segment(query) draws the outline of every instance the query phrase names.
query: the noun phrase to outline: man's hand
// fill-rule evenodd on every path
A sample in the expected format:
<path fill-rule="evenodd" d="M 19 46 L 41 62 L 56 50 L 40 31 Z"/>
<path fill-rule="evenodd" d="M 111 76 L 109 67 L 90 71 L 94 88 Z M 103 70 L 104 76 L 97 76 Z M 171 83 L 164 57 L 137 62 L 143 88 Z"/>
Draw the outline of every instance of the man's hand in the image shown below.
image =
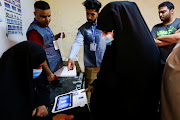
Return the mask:
<path fill-rule="evenodd" d="M 91 84 L 88 88 L 81 92 L 81 93 L 89 91 L 93 93 L 95 89 Z"/>
<path fill-rule="evenodd" d="M 175 34 L 180 33 L 180 29 L 178 29 L 175 33 Z"/>
<path fill-rule="evenodd" d="M 72 115 L 60 114 L 58 114 L 54 116 L 53 119 L 54 120 L 73 120 L 74 116 Z"/>
<path fill-rule="evenodd" d="M 48 112 L 46 106 L 42 105 L 43 106 L 38 106 L 40 107 L 36 108 L 37 116 L 40 117 L 44 117 L 48 115 Z M 34 111 L 33 110 L 33 112 L 34 112 Z M 34 115 L 35 115 L 35 114 L 34 113 Z"/>
<path fill-rule="evenodd" d="M 55 74 L 51 73 L 52 74 L 47 74 L 47 80 L 50 82 L 56 80 L 60 80 Z"/>
<path fill-rule="evenodd" d="M 51 71 L 47 63 L 47 61 L 45 61 L 42 67 L 44 68 L 42 69 L 46 72 L 47 76 L 47 79 L 50 83 L 50 81 L 59 80 L 59 78 L 51 72 Z"/>
<path fill-rule="evenodd" d="M 63 32 L 61 33 L 60 33 L 56 35 L 55 36 L 56 41 L 58 38 L 60 38 L 61 34 L 63 34 L 62 37 L 65 38 L 65 33 Z"/>
<path fill-rule="evenodd" d="M 159 47 L 169 45 L 174 43 L 166 42 L 156 39 L 154 39 L 157 46 Z"/>
<path fill-rule="evenodd" d="M 179 33 L 180 30 L 178 30 L 177 29 L 176 34 L 173 34 L 162 36 L 157 37 L 156 39 L 160 41 L 165 42 L 172 44 L 177 43 L 180 39 L 180 31 Z"/>
<path fill-rule="evenodd" d="M 68 64 L 68 70 L 73 70 L 75 65 L 74 61 L 70 58 L 69 57 Z"/>

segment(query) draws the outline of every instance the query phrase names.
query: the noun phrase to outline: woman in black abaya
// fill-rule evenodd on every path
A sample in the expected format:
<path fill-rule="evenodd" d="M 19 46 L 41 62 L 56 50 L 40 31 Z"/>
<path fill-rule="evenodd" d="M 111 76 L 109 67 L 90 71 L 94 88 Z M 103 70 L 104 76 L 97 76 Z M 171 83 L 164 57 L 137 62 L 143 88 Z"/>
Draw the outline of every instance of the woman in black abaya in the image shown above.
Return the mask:
<path fill-rule="evenodd" d="M 0 87 L 0 108 L 1 110 L 0 115 L 0 119 L 3 120 L 30 120 L 34 119 L 32 117 L 35 113 L 35 109 L 39 105 L 44 106 L 42 105 L 47 105 L 49 100 L 49 96 L 48 91 L 44 91 L 46 89 L 41 89 L 42 91 L 37 91 L 38 88 L 41 81 L 38 83 L 36 78 L 32 78 L 35 76 L 34 75 L 33 69 L 42 69 L 42 66 L 45 64 L 46 56 L 45 52 L 41 46 L 36 43 L 30 41 L 26 41 L 18 44 L 9 49 L 4 53 L 0 59 L 0 82 L 1 80 Z M 68 117 L 72 120 L 73 116 L 60 115 L 56 115 L 53 119 L 53 120 L 57 120 L 57 118 L 68 118 Z M 42 112 L 42 106 L 40 112 L 41 111 L 43 116 L 47 115 L 49 113 Z M 38 99 L 43 99 L 42 103 L 37 103 L 41 100 Z M 43 85 L 39 86 L 43 88 Z M 47 117 L 46 117 L 46 119 L 51 119 Z"/>
<path fill-rule="evenodd" d="M 0 59 L 0 78 L 1 82 L 0 87 L 1 94 L 0 92 L 1 100 L 0 104 L 1 109 L 0 116 L 2 120 L 27 120 L 32 119 L 32 112 L 35 107 L 34 104 L 34 93 L 33 86 L 34 88 L 33 73 L 33 69 L 35 69 L 46 60 L 46 56 L 44 51 L 40 46 L 33 42 L 23 42 L 21 43 L 16 45 L 11 48 L 4 53 Z"/>
<path fill-rule="evenodd" d="M 114 39 L 111 46 L 107 46 L 106 50 L 101 67 L 101 69 L 96 81 L 94 83 L 95 90 L 91 100 L 91 107 L 96 119 L 102 119 L 135 120 L 155 120 L 155 116 L 158 104 L 159 99 L 160 87 L 160 57 L 158 49 L 144 20 L 137 6 L 134 2 L 121 1 L 117 2 L 112 2 L 106 5 L 102 10 L 99 15 L 97 24 L 97 28 L 105 32 L 110 32 L 114 29 Z"/>

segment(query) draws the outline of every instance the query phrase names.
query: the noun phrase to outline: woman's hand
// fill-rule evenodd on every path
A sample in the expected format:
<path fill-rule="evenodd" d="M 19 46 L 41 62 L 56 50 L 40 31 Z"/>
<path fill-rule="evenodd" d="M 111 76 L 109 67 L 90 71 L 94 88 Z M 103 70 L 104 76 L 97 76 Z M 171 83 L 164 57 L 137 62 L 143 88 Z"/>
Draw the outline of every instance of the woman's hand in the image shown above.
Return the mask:
<path fill-rule="evenodd" d="M 37 110 L 37 116 L 40 117 L 44 117 L 48 115 L 48 111 L 45 105 L 41 105 L 43 106 L 39 106 L 36 110 Z"/>
<path fill-rule="evenodd" d="M 60 114 L 58 114 L 54 116 L 53 119 L 54 120 L 73 120 L 74 116 L 72 115 Z"/>
<path fill-rule="evenodd" d="M 81 92 L 81 93 L 89 91 L 93 93 L 95 89 L 91 84 L 88 88 Z"/>

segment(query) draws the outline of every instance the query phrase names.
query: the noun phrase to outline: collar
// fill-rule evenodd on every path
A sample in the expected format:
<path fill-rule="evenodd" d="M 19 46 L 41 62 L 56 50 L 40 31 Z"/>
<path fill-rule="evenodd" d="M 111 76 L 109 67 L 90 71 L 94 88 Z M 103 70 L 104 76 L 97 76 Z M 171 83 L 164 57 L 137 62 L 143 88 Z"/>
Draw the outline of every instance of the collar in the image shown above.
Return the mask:
<path fill-rule="evenodd" d="M 93 28 L 97 27 L 97 24 L 91 24 L 87 22 L 87 25 L 88 23 L 89 27 L 93 27 Z"/>
<path fill-rule="evenodd" d="M 46 26 L 41 24 L 42 23 L 37 22 L 37 21 L 34 17 L 34 21 L 32 23 L 38 24 L 40 26 L 44 28 L 48 26 Z"/>
<path fill-rule="evenodd" d="M 97 23 L 93 23 L 92 26 L 97 26 Z"/>
<path fill-rule="evenodd" d="M 175 22 L 176 18 L 174 18 L 171 22 L 167 23 L 163 23 L 163 25 L 168 25 L 166 26 L 170 25 Z"/>

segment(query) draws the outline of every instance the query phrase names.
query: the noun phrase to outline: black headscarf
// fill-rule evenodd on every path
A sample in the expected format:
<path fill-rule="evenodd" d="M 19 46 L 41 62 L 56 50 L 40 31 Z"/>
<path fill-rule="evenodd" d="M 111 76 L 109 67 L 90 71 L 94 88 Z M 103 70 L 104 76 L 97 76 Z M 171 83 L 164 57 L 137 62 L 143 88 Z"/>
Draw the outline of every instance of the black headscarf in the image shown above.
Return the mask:
<path fill-rule="evenodd" d="M 114 40 L 111 46 L 107 46 L 107 48 L 102 62 L 101 69 L 96 82 L 96 90 L 97 94 L 96 98 L 97 102 L 97 111 L 101 111 L 106 120 L 109 117 L 116 118 L 120 117 L 119 119 L 123 118 L 123 120 L 146 120 L 151 119 L 152 113 L 154 110 L 154 104 L 159 101 L 155 98 L 158 96 L 160 87 L 159 72 L 160 68 L 160 57 L 158 49 L 144 20 L 137 6 L 134 2 L 122 1 L 117 2 L 112 2 L 106 5 L 102 10 L 99 15 L 97 24 L 97 28 L 101 30 L 106 32 L 110 32 L 114 29 Z"/>
<path fill-rule="evenodd" d="M 45 52 L 42 47 L 35 43 L 30 41 L 25 41 L 16 45 L 9 49 L 4 53 L 0 59 L 0 79 L 1 83 L 0 84 L 0 97 L 1 95 L 0 106 L 1 110 L 0 115 L 0 119 L 3 120 L 27 120 L 32 119 L 32 113 L 33 107 L 32 102 L 33 97 L 32 93 L 33 83 L 33 69 L 37 68 L 38 66 L 46 60 L 46 56 Z"/>

